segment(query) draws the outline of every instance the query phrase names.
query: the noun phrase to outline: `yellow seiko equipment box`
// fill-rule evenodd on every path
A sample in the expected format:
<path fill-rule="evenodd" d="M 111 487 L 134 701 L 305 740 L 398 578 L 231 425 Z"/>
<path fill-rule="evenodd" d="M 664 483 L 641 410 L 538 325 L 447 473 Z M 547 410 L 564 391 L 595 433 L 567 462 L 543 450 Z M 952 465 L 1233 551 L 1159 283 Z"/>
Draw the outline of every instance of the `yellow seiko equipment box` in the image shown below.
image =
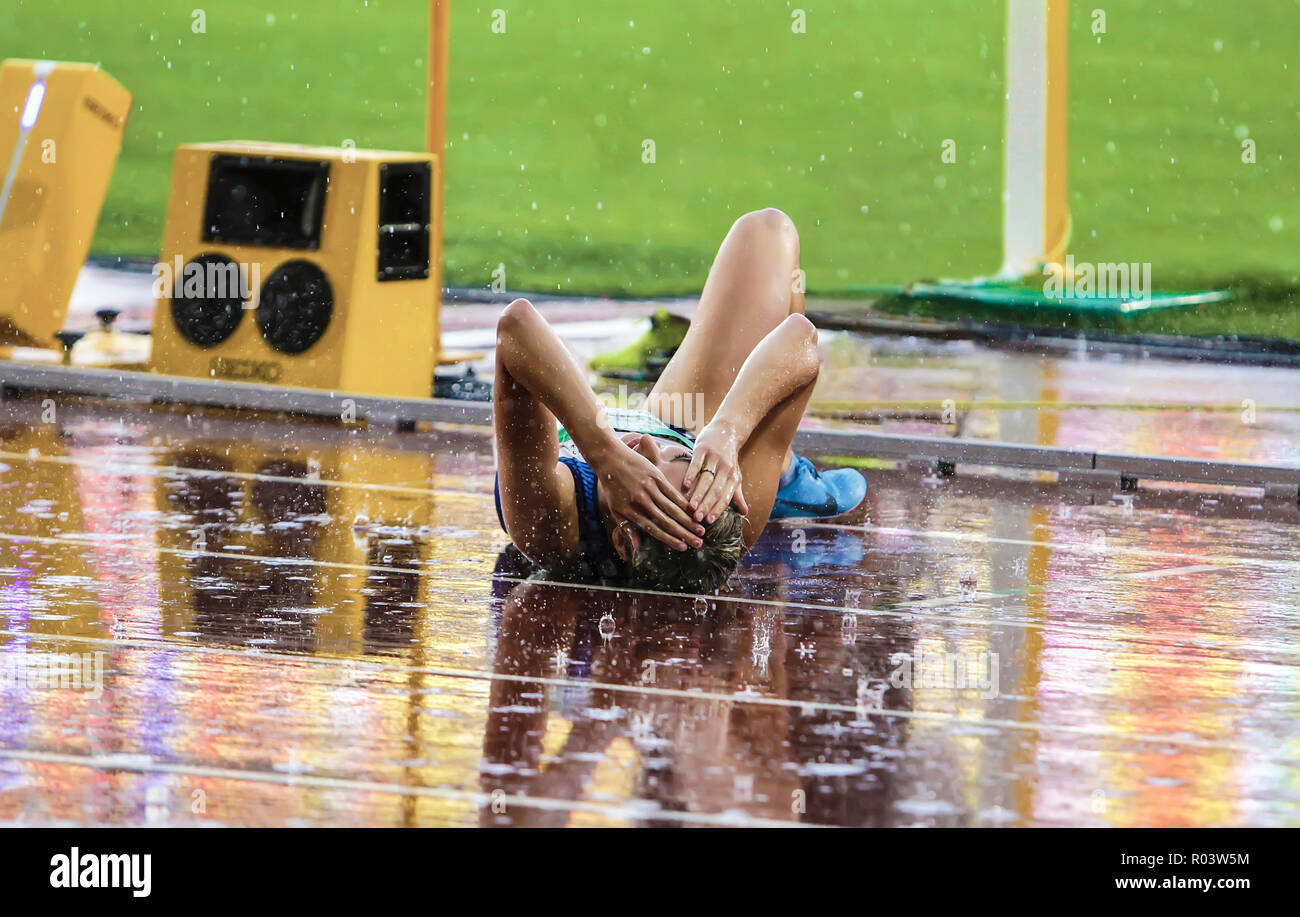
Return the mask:
<path fill-rule="evenodd" d="M 432 235 L 437 159 L 428 154 L 243 142 L 182 145 L 176 152 L 161 256 L 153 274 L 157 298 L 150 369 L 156 373 L 398 397 L 429 398 L 438 354 L 440 295 L 429 258 L 440 249 Z"/>
<path fill-rule="evenodd" d="M 56 346 L 52 336 L 64 326 L 71 294 L 84 263 L 121 145 L 125 122 L 131 108 L 131 94 L 106 73 L 89 64 L 8 59 L 0 65 L 0 320 L 7 342 L 44 347 Z"/>

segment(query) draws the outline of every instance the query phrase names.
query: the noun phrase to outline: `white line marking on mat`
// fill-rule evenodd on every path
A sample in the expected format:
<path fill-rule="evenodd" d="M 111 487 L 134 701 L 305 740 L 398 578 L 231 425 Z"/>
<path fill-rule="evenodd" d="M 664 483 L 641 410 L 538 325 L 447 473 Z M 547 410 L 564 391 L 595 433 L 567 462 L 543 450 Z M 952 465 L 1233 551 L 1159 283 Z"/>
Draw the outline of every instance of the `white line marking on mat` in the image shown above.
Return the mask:
<path fill-rule="evenodd" d="M 996 728 L 1039 734 L 1061 733 L 1120 741 L 1214 750 L 1228 750 L 1281 761 L 1300 760 L 1295 756 L 1233 742 L 1125 731 L 1121 728 L 1028 722 L 995 718 L 967 717 L 933 711 L 912 711 L 819 701 L 796 700 L 759 694 L 751 691 L 711 692 L 563 678 L 540 675 L 505 673 L 426 666 L 386 666 L 376 663 L 342 659 L 332 662 L 315 657 L 182 644 L 159 640 L 130 639 L 126 640 L 27 633 L 22 636 L 47 642 L 81 642 L 104 645 L 130 645 L 144 649 L 231 655 L 261 661 L 275 661 L 328 669 L 348 667 L 355 672 L 367 671 L 404 676 L 419 674 L 433 677 L 491 682 L 497 681 L 579 688 L 686 700 L 794 708 L 804 711 L 851 713 L 860 716 L 889 718 L 942 725 Z"/>
<path fill-rule="evenodd" d="M 473 489 L 440 488 L 432 489 L 410 486 L 349 482 L 326 478 L 310 479 L 242 472 L 187 468 L 182 466 L 119 462 L 109 463 L 36 453 L 0 452 L 0 459 L 68 464 L 110 473 L 118 468 L 133 473 L 160 476 L 167 474 L 205 478 L 222 478 L 393 492 L 412 496 L 470 498 L 487 502 L 492 500 L 492 492 Z M 799 527 L 839 530 L 920 538 L 943 539 L 986 544 L 1000 544 L 1047 548 L 1058 551 L 1091 552 L 1097 549 L 1090 543 L 1065 543 L 1006 538 L 976 533 L 913 530 L 904 528 L 869 524 L 849 525 L 799 520 Z M 1133 556 L 1232 564 L 1247 564 L 1287 570 L 1300 569 L 1300 561 L 1240 556 L 1215 557 L 1118 545 L 1108 547 L 1109 553 Z"/>
<path fill-rule="evenodd" d="M 504 582 L 522 583 L 526 581 L 554 587 L 652 596 L 676 600 L 693 599 L 808 611 L 908 619 L 917 618 L 971 625 L 1004 626 L 1055 632 L 1058 628 L 1042 622 L 1009 617 L 968 614 L 950 610 L 940 614 L 925 614 L 928 609 L 950 609 L 958 605 L 982 605 L 1017 598 L 1054 593 L 1068 595 L 1070 590 L 1032 586 L 1000 593 L 974 592 L 969 595 L 901 602 L 879 607 L 863 608 L 781 600 L 719 595 L 695 595 L 637 588 L 496 575 L 492 579 Z M 359 564 L 301 558 L 169 548 L 139 542 L 138 536 L 93 538 L 34 536 L 0 532 L 0 541 L 86 547 L 108 546 L 152 553 L 165 553 L 189 558 L 205 557 L 263 563 L 269 566 L 306 566 L 360 572 L 396 573 L 438 578 L 441 570 Z M 1155 640 L 1146 635 L 1136 638 L 1129 634 L 1126 639 L 1160 645 L 1202 648 L 1208 642 L 1233 649 L 1300 655 L 1300 645 L 1276 644 L 1249 644 L 1235 637 L 1209 633 L 1183 641 Z M 1085 624 L 1070 624 L 1059 629 L 1074 634 L 1087 634 L 1105 638 L 1113 635 L 1112 629 Z M 1130 574 L 1118 574 L 1110 579 L 1121 579 Z"/>
<path fill-rule="evenodd" d="M 999 544 L 1047 548 L 1052 550 L 1082 553 L 1097 553 L 1098 547 L 1086 541 L 1072 544 L 991 536 L 980 533 L 954 532 L 935 530 L 924 531 L 870 524 L 850 525 L 799 520 L 799 527 L 828 529 L 916 538 L 961 541 L 979 544 Z M 1286 570 L 1300 569 L 1300 561 L 1294 561 L 1233 555 L 1221 556 L 1200 555 L 1108 544 L 1105 553 L 1231 565 L 1247 565 L 1266 566 Z"/>

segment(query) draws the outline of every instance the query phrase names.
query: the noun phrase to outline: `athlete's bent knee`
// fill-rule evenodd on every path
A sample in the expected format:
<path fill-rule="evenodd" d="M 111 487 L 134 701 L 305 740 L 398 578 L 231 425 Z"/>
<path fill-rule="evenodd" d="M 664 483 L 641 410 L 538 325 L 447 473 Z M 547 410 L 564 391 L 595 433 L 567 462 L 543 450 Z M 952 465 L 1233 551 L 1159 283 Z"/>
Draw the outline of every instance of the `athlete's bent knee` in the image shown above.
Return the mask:
<path fill-rule="evenodd" d="M 797 242 L 797 230 L 791 218 L 781 210 L 774 208 L 765 208 L 746 213 L 736 220 L 732 230 L 744 232 L 753 232 L 784 237 Z"/>
<path fill-rule="evenodd" d="M 818 343 L 818 331 L 814 324 L 802 313 L 795 313 L 790 315 L 783 320 L 783 325 L 797 330 L 802 337 L 803 342 L 815 348 Z"/>
<path fill-rule="evenodd" d="M 532 304 L 526 299 L 521 298 L 515 300 L 508 305 L 498 317 L 497 327 L 498 337 L 502 334 L 518 328 L 525 323 L 533 319 L 537 314 Z"/>

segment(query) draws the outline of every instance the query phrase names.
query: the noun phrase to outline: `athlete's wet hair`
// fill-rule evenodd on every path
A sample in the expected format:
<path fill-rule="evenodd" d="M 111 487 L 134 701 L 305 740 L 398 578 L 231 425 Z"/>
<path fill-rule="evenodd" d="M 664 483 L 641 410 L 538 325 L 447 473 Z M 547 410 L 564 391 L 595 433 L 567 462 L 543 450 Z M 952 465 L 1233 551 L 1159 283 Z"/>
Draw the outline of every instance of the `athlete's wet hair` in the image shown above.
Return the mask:
<path fill-rule="evenodd" d="M 629 564 L 631 584 L 640 588 L 693 593 L 712 593 L 722 586 L 735 570 L 744 551 L 743 536 L 743 517 L 734 507 L 727 507 L 712 524 L 706 525 L 701 547 L 678 552 L 657 539 L 643 535 L 638 549 Z"/>

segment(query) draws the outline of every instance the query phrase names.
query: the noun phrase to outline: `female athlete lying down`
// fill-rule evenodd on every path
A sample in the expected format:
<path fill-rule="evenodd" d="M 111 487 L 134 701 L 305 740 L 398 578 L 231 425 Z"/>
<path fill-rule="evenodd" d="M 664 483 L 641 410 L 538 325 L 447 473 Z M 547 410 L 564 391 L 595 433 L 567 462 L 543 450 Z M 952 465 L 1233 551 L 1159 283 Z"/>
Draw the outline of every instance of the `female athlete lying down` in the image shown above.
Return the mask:
<path fill-rule="evenodd" d="M 819 474 L 808 461 L 793 454 L 790 447 L 818 375 L 817 331 L 803 314 L 803 296 L 797 279 L 799 246 L 795 225 L 778 210 L 747 213 L 735 222 L 719 249 L 685 338 L 653 388 L 644 411 L 607 411 L 585 380 L 587 375 L 536 309 L 523 298 L 510 303 L 499 319 L 494 402 L 498 519 L 516 546 L 532 561 L 544 567 L 646 588 L 711 593 L 724 583 L 777 508 L 779 515 L 833 515 L 851 510 L 865 496 L 865 480 L 851 468 Z M 689 406 L 702 402 L 702 417 Z"/>

